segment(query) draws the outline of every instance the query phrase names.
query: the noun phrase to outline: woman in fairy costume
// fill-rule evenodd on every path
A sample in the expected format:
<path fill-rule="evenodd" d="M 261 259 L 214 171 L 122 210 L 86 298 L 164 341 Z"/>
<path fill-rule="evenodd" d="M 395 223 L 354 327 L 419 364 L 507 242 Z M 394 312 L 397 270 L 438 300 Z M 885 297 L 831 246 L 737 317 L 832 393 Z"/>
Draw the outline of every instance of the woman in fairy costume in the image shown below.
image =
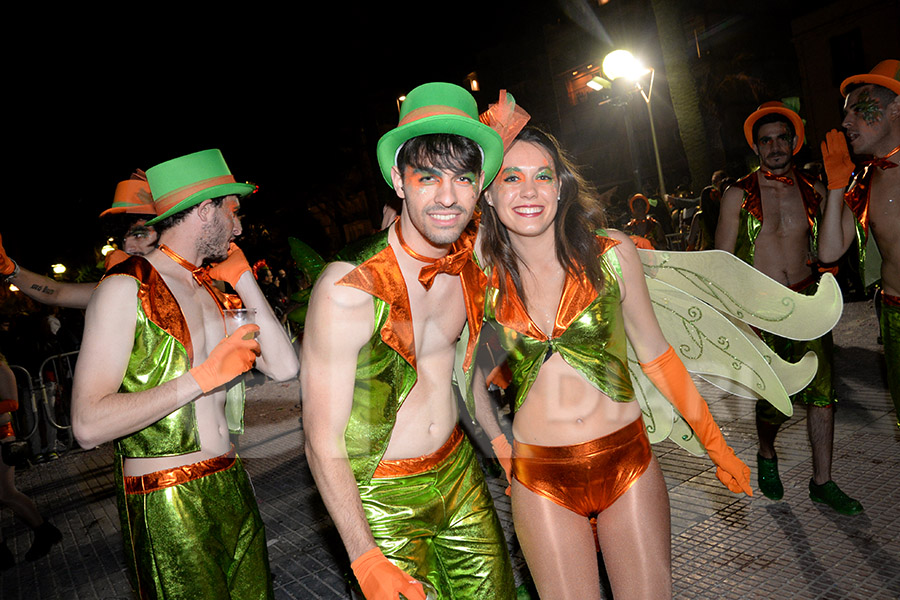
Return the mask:
<path fill-rule="evenodd" d="M 482 198 L 481 253 L 491 272 L 485 317 L 493 320 L 506 353 L 515 392 L 511 484 L 513 518 L 518 538 L 541 597 L 586 599 L 601 597 L 595 549 L 601 549 L 615 598 L 671 598 L 669 505 L 666 487 L 658 463 L 652 455 L 626 364 L 626 335 L 645 373 L 694 429 L 718 469 L 717 476 L 731 491 L 750 493 L 749 470 L 728 447 L 681 362 L 664 338 L 654 315 L 636 248 L 626 235 L 612 230 L 597 236 L 594 232 L 602 223 L 595 197 L 550 136 L 529 126 L 508 147 L 500 173 Z M 499 457 L 509 456 L 505 436 L 496 436 L 493 443 Z"/>

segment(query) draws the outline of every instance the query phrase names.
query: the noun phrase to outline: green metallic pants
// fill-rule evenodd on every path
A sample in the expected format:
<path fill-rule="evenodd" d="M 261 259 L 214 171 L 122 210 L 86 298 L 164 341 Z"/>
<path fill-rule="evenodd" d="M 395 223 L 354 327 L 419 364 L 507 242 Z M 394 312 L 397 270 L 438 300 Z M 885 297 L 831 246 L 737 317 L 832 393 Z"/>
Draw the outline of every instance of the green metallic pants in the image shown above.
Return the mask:
<path fill-rule="evenodd" d="M 883 294 L 880 319 L 880 324 L 883 346 L 887 368 L 887 376 L 890 393 L 895 409 L 895 416 L 898 420 L 898 426 L 900 426 L 900 298 L 890 297 Z"/>
<path fill-rule="evenodd" d="M 376 542 L 388 559 L 415 578 L 432 587 L 439 599 L 468 600 L 503 600 L 516 598 L 515 585 L 504 535 L 482 472 L 476 460 L 472 446 L 464 436 L 454 450 L 442 460 L 427 470 L 406 475 L 372 478 L 369 484 L 359 486 L 363 506 Z"/>
<path fill-rule="evenodd" d="M 794 401 L 808 405 L 826 407 L 836 402 L 836 395 L 833 383 L 833 339 L 831 331 L 817 339 L 806 341 L 791 340 L 765 332 L 760 332 L 760 337 L 780 358 L 793 363 L 797 362 L 810 350 L 816 354 L 818 365 L 816 374 L 808 386 L 790 398 Z M 790 419 L 765 400 L 758 400 L 756 406 L 757 418 L 763 422 L 778 425 Z M 817 288 L 817 282 L 797 291 L 806 295 L 813 295 Z"/>
<path fill-rule="evenodd" d="M 239 458 L 225 459 L 219 457 L 210 461 L 140 477 L 125 477 L 124 497 L 127 522 L 123 523 L 127 556 L 134 558 L 133 570 L 141 599 L 266 600 L 273 597 L 264 526 L 259 513 L 250 481 Z M 145 486 L 152 491 L 135 490 L 135 481 L 154 479 L 154 485 Z M 199 470 L 194 468 L 215 461 L 220 461 L 214 469 Z"/>

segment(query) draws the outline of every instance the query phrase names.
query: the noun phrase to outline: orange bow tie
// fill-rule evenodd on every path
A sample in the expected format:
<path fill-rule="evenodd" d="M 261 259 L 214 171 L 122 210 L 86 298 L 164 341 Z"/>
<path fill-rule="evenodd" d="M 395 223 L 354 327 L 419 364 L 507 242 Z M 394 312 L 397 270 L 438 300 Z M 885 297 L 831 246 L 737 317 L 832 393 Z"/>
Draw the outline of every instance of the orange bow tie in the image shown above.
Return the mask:
<path fill-rule="evenodd" d="M 875 166 L 880 168 L 883 170 L 893 168 L 899 166 L 898 163 L 893 162 L 888 159 L 899 151 L 900 151 L 900 146 L 898 146 L 883 157 L 874 157 L 871 159 L 864 161 L 864 165 L 871 166 Z"/>
<path fill-rule="evenodd" d="M 778 181 L 787 185 L 792 186 L 795 184 L 792 178 L 788 176 L 780 176 L 768 171 L 763 169 L 762 172 L 766 179 Z"/>
<path fill-rule="evenodd" d="M 427 263 L 420 271 L 418 279 L 425 289 L 429 290 L 438 274 L 445 273 L 452 275 L 459 275 L 471 257 L 471 246 L 465 245 L 459 249 L 440 258 L 426 257 L 413 250 L 403 239 L 399 218 L 395 229 L 399 243 L 405 252 L 416 260 Z"/>
<path fill-rule="evenodd" d="M 213 285 L 212 280 L 208 273 L 208 267 L 197 267 L 176 253 L 165 245 L 163 244 L 158 247 L 161 251 L 175 262 L 190 272 L 197 284 L 203 287 L 207 287 Z"/>

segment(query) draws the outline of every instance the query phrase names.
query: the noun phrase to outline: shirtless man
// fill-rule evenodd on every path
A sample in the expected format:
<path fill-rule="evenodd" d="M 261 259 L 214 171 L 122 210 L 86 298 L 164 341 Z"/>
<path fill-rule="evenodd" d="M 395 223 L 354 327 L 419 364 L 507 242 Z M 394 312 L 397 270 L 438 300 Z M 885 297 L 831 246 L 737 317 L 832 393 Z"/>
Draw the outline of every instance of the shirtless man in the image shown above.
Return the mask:
<path fill-rule="evenodd" d="M 900 76 L 900 60 L 884 60 L 869 73 L 850 77 L 841 84 L 841 92 L 845 98 L 843 125 L 855 155 L 867 158 L 847 189 L 847 184 L 854 169 L 843 133 L 831 131 L 822 146 L 830 189 L 820 233 L 819 252 L 823 261 L 834 262 L 847 250 L 855 238 L 864 249 L 871 230 L 881 255 L 881 292 L 882 308 L 880 320 L 889 387 L 896 414 L 900 420 L 900 167 Z M 865 261 L 865 253 L 860 252 L 860 261 Z"/>
<path fill-rule="evenodd" d="M 451 382 L 456 343 L 467 320 L 470 332 L 464 367 L 468 378 L 483 311 L 484 276 L 471 257 L 475 226 L 470 221 L 480 192 L 498 172 L 504 150 L 500 136 L 478 120 L 475 99 L 460 86 L 433 82 L 410 91 L 401 109 L 400 124 L 379 140 L 377 154 L 382 173 L 404 204 L 394 225 L 345 251 L 320 275 L 311 297 L 304 340 L 301 375 L 306 456 L 324 502 L 343 541 L 360 587 L 368 600 L 396 599 L 400 593 L 410 600 L 424 600 L 423 583 L 439 598 L 502 600 L 516 596 L 504 535 L 471 446 L 459 427 L 457 406 Z"/>
<path fill-rule="evenodd" d="M 793 157 L 802 147 L 804 136 L 803 123 L 797 114 L 779 102 L 765 103 L 745 121 L 744 130 L 748 143 L 759 158 L 760 168 L 739 180 L 728 189 L 723 196 L 716 234 L 716 248 L 730 252 L 770 277 L 795 291 L 814 294 L 817 284 L 814 258 L 811 252 L 815 223 L 825 191 L 823 184 L 794 168 Z M 762 338 L 781 357 L 794 363 L 811 349 L 818 357 L 818 369 L 813 382 L 792 398 L 806 404 L 808 432 L 813 456 L 813 475 L 809 485 L 810 499 L 824 503 L 844 514 L 856 514 L 864 510 L 859 502 L 847 496 L 831 479 L 835 394 L 832 379 L 832 334 L 807 342 L 798 342 L 763 333 Z M 757 403 L 756 420 L 760 444 L 758 456 L 758 485 L 765 495 L 774 500 L 782 499 L 784 491 L 779 475 L 774 444 L 778 430 L 788 418 L 761 400 Z"/>
<path fill-rule="evenodd" d="M 146 171 L 159 216 L 147 222 L 160 232 L 160 246 L 145 257 L 131 257 L 110 270 L 95 290 L 87 309 L 85 331 L 73 387 L 72 416 L 74 435 L 85 449 L 115 440 L 115 472 L 127 561 L 141 598 L 271 598 L 273 594 L 263 526 L 248 477 L 233 449 L 228 433 L 242 431 L 243 380 L 231 381 L 254 366 L 278 382 L 295 376 L 299 367 L 295 352 L 264 298 L 242 253 L 231 241 L 242 232 L 238 210 L 241 202 L 256 186 L 235 182 L 218 150 L 207 150 L 169 161 Z M 242 326 L 225 338 L 224 309 L 242 305 L 256 310 L 256 324 Z M 229 282 L 240 297 L 222 295 L 210 282 L 210 277 Z M 208 261 L 217 263 L 208 271 L 194 266 Z"/>
<path fill-rule="evenodd" d="M 152 226 L 147 226 L 146 221 L 156 215 L 149 188 L 142 172 L 136 172 L 131 179 L 120 182 L 117 186 L 112 206 L 100 214 L 105 229 L 114 237 L 118 237 L 121 250 L 114 250 L 106 256 L 105 267 L 110 268 L 130 255 L 144 256 L 156 247 L 158 236 Z M 5 281 L 15 284 L 25 295 L 34 300 L 47 305 L 82 309 L 86 308 L 97 283 L 77 283 L 61 282 L 20 267 L 17 263 L 7 256 L 0 237 L 0 277 L 5 277 Z"/>

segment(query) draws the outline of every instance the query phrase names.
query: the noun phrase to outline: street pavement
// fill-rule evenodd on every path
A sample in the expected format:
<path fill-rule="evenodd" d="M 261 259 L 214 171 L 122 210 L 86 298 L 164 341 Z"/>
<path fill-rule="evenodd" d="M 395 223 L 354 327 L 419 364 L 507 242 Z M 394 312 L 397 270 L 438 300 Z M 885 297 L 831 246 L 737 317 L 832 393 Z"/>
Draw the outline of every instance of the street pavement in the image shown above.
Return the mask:
<path fill-rule="evenodd" d="M 776 443 L 785 493 L 783 501 L 772 502 L 757 492 L 753 498 L 731 494 L 718 481 L 707 457 L 694 457 L 667 441 L 654 446 L 669 489 L 672 519 L 672 563 L 674 595 L 680 599 L 900 599 L 900 437 L 885 382 L 872 301 L 846 303 L 843 319 L 835 330 L 837 386 L 840 402 L 836 415 L 833 478 L 848 493 L 862 502 L 865 513 L 845 517 L 807 498 L 812 468 L 804 408 L 800 407 L 782 429 Z M 6 509 L 2 513 L 2 533 L 20 563 L 0 575 L 0 599 L 132 599 L 122 559 L 122 547 L 114 496 L 110 445 L 87 451 L 79 450 L 17 473 L 17 487 L 36 501 L 47 518 L 63 531 L 63 541 L 46 557 L 32 563 L 23 561 L 32 533 Z M 247 429 L 238 446 L 251 476 L 266 526 L 276 599 L 350 598 L 346 581 L 349 563 L 311 478 L 302 450 L 303 435 L 297 382 L 279 384 L 267 382 L 251 386 L 248 395 Z M 753 402 L 726 395 L 704 382 L 698 384 L 729 443 L 752 470 L 756 489 L 756 439 Z M 528 571 L 515 540 L 505 480 L 490 476 L 488 481 L 507 534 L 518 583 L 528 585 Z"/>

